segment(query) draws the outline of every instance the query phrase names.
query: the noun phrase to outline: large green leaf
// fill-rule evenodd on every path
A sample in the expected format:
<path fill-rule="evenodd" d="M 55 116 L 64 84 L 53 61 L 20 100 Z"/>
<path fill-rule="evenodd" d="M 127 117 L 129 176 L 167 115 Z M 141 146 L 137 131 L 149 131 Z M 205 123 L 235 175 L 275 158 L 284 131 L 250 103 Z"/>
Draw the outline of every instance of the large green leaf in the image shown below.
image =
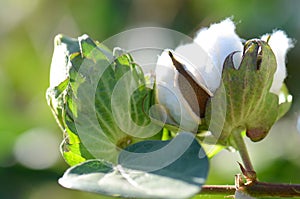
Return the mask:
<path fill-rule="evenodd" d="M 59 181 L 64 186 L 68 188 L 98 193 L 108 195 L 135 198 L 188 198 L 200 192 L 202 186 L 207 178 L 208 170 L 208 160 L 200 146 L 191 133 L 182 133 L 170 141 L 143 141 L 130 146 L 120 153 L 119 160 L 119 164 L 115 165 L 103 160 L 90 160 L 69 169 Z"/>

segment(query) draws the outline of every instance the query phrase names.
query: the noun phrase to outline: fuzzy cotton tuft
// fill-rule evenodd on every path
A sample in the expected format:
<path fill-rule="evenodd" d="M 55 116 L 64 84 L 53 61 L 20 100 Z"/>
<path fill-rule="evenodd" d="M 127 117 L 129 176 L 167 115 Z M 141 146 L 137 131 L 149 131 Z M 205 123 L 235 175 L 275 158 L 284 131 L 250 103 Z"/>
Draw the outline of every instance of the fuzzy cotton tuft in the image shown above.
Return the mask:
<path fill-rule="evenodd" d="M 277 30 L 279 31 L 275 31 L 271 34 L 267 34 L 261 37 L 261 39 L 265 41 L 269 39 L 268 43 L 272 50 L 275 56 L 277 63 L 277 68 L 274 77 L 272 85 L 270 89 L 270 92 L 277 94 L 279 94 L 282 86 L 283 82 L 287 75 L 286 68 L 286 55 L 289 49 L 293 47 L 294 45 L 291 39 L 287 37 L 287 35 L 281 30 Z"/>

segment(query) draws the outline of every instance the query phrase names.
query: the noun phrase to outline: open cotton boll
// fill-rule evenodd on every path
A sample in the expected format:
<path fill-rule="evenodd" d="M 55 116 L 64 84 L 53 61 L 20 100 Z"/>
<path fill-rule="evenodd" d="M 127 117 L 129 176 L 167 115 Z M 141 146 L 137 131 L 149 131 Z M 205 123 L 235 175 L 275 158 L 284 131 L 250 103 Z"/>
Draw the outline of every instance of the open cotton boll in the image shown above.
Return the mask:
<path fill-rule="evenodd" d="M 212 97 L 214 93 L 220 85 L 224 61 L 228 55 L 234 52 L 243 52 L 243 46 L 240 39 L 235 32 L 235 25 L 229 18 L 220 23 L 212 25 L 208 28 L 201 29 L 198 33 L 193 43 L 188 44 L 177 47 L 173 53 L 175 58 L 180 62 L 193 80 L 208 93 Z M 185 127 L 200 121 L 200 118 L 194 113 L 182 94 L 176 82 L 178 74 L 167 51 L 166 49 L 158 59 L 156 70 L 156 79 L 158 87 L 157 97 L 160 104 L 166 107 L 166 108 L 177 123 L 181 123 Z M 240 65 L 242 53 L 237 53 L 234 60 L 237 66 Z"/>
<path fill-rule="evenodd" d="M 65 52 L 67 51 L 67 47 L 66 44 L 59 44 L 61 45 L 56 45 L 55 48 L 52 59 L 50 70 L 50 87 L 54 87 L 58 85 L 65 80 L 68 76 L 68 72 L 69 68 L 65 66 L 67 66 L 68 58 Z"/>
<path fill-rule="evenodd" d="M 68 63 L 70 55 L 75 52 L 79 52 L 80 49 L 79 44 L 77 39 L 71 38 L 60 34 L 55 37 L 54 42 L 54 49 L 50 70 L 50 88 L 54 88 L 54 87 L 59 85 L 62 82 L 68 78 L 68 74 L 71 66 L 70 63 Z"/>
<path fill-rule="evenodd" d="M 262 40 L 267 41 L 268 39 L 268 43 L 272 50 L 275 56 L 277 64 L 277 68 L 274 77 L 270 91 L 271 92 L 275 94 L 279 94 L 282 86 L 283 82 L 287 75 L 286 72 L 286 55 L 289 49 L 293 47 L 293 43 L 291 39 L 287 37 L 287 36 L 284 31 L 279 30 L 278 31 L 274 31 L 271 35 L 267 34 L 261 37 Z"/>
<path fill-rule="evenodd" d="M 235 25 L 233 21 L 229 18 L 227 18 L 219 23 L 213 24 L 208 28 L 204 28 L 199 31 L 196 36 L 194 40 L 201 48 L 205 50 L 210 57 L 212 62 L 218 71 L 222 72 L 223 68 L 223 64 L 225 60 L 228 55 L 234 52 L 243 52 L 243 45 L 240 38 L 235 31 Z M 241 61 L 242 57 L 242 53 L 237 53 L 234 60 L 235 67 L 238 67 Z"/>
<path fill-rule="evenodd" d="M 219 70 L 214 66 L 210 58 L 206 52 L 197 44 L 195 42 L 193 43 L 192 43 L 180 46 L 175 49 L 174 55 L 179 62 L 182 63 L 192 78 L 211 96 L 212 96 L 214 91 L 219 87 L 221 78 L 221 74 Z"/>
<path fill-rule="evenodd" d="M 198 126 L 200 123 L 200 118 L 194 113 L 189 105 L 182 95 L 176 81 L 176 77 L 178 74 L 174 67 L 171 59 L 168 52 L 172 50 L 165 50 L 159 57 L 157 61 L 156 69 L 155 74 L 156 72 L 156 77 L 157 99 L 159 103 L 165 107 L 168 113 L 169 117 L 167 118 L 167 122 L 172 123 L 176 122 L 176 123 L 180 124 L 181 128 L 188 130 L 193 131 L 198 128 Z"/>

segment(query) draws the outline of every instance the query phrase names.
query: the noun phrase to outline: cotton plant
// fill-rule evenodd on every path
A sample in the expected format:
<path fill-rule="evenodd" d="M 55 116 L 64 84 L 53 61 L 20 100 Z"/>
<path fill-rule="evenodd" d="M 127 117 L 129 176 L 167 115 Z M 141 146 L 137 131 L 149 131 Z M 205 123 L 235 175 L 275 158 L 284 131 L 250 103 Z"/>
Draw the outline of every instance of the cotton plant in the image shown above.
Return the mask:
<path fill-rule="evenodd" d="M 173 50 L 167 49 L 161 54 L 157 61 L 156 76 L 157 84 L 163 86 L 157 86 L 157 98 L 160 104 L 163 104 L 169 114 L 168 122 L 179 124 L 182 129 L 197 130 L 199 125 L 208 123 L 215 118 L 207 118 L 210 114 L 210 110 L 205 110 L 219 107 L 209 107 L 211 102 L 217 98 L 223 97 L 227 104 L 225 105 L 226 111 L 225 115 L 234 115 L 236 125 L 229 121 L 224 121 L 225 125 L 223 131 L 228 129 L 232 131 L 236 128 L 240 128 L 248 130 L 248 136 L 254 141 L 258 141 L 262 139 L 275 121 L 281 117 L 287 109 L 281 108 L 291 101 L 291 96 L 287 94 L 284 80 L 287 74 L 286 69 L 286 55 L 289 49 L 293 47 L 293 42 L 283 31 L 277 30 L 270 34 L 266 34 L 259 39 L 253 39 L 245 42 L 236 34 L 234 22 L 229 18 L 219 23 L 211 25 L 209 28 L 200 29 L 192 43 L 180 46 Z M 269 125 L 264 128 L 260 126 L 261 121 L 259 116 L 260 110 L 262 111 L 273 101 L 277 101 L 269 108 L 274 112 L 270 113 L 270 118 L 263 118 Z M 179 77 L 185 78 L 181 71 L 173 65 L 177 64 L 181 65 L 182 71 L 186 72 L 191 78 L 180 82 Z M 226 139 L 231 132 L 224 132 L 219 142 L 226 145 L 229 144 Z M 203 95 L 197 98 L 197 90 L 201 90 L 208 95 Z M 197 111 L 193 108 L 198 99 L 199 105 Z M 185 84 L 191 84 L 190 89 L 186 88 Z M 238 89 L 241 84 L 245 88 L 244 90 Z M 260 104 L 264 100 L 270 100 L 265 104 Z M 241 107 L 242 109 L 236 110 L 236 106 Z M 245 89 L 252 86 L 253 90 Z M 194 100 L 189 99 L 194 96 Z M 258 112 L 253 112 L 253 110 L 258 110 Z M 235 117 L 240 115 L 240 119 Z M 191 83 L 193 80 L 196 84 Z M 259 78 L 257 82 L 254 81 Z"/>
<path fill-rule="evenodd" d="M 168 115 L 167 123 L 177 124 L 182 132 L 186 130 L 196 133 L 203 145 L 206 142 L 228 148 L 232 147 L 239 151 L 244 164 L 239 164 L 247 184 L 257 184 L 257 177 L 251 162 L 243 139 L 245 135 L 255 142 L 260 141 L 265 138 L 274 123 L 284 115 L 290 107 L 292 99 L 284 83 L 287 74 L 286 67 L 286 54 L 293 46 L 293 41 L 281 30 L 276 30 L 259 38 L 246 41 L 238 36 L 235 31 L 236 27 L 233 21 L 229 18 L 221 22 L 199 30 L 192 43 L 184 44 L 174 49 L 165 49 L 157 60 L 156 74 L 157 88 L 156 92 L 158 102 L 164 106 Z M 203 134 L 203 130 L 210 133 Z M 216 154 L 213 149 L 211 155 Z M 212 139 L 206 139 L 209 135 Z"/>
<path fill-rule="evenodd" d="M 63 187 L 107 195 L 134 198 L 189 198 L 199 193 L 208 194 L 222 192 L 240 198 L 250 198 L 267 195 L 276 190 L 272 195 L 281 196 L 299 195 L 299 185 L 292 185 L 265 183 L 258 181 L 244 142 L 246 136 L 255 142 L 265 138 L 273 124 L 285 114 L 290 107 L 292 99 L 284 83 L 286 76 L 286 53 L 294 46 L 292 41 L 282 30 L 277 30 L 258 39 L 243 40 L 236 34 L 234 22 L 229 18 L 205 28 L 200 29 L 191 43 L 181 45 L 174 49 L 164 49 L 157 59 L 154 78 L 150 80 L 139 65 L 135 61 L 131 54 L 119 48 L 109 49 L 101 43 L 92 40 L 87 34 L 75 39 L 60 35 L 55 38 L 55 47 L 51 67 L 50 86 L 47 92 L 47 101 L 56 119 L 64 134 L 61 150 L 63 156 L 70 167 L 59 181 Z M 204 185 L 207 178 L 209 167 L 209 159 L 222 148 L 234 148 L 239 151 L 242 161 L 239 165 L 243 175 L 237 175 L 233 186 L 214 186 Z M 211 153 L 206 145 L 221 146 Z"/>

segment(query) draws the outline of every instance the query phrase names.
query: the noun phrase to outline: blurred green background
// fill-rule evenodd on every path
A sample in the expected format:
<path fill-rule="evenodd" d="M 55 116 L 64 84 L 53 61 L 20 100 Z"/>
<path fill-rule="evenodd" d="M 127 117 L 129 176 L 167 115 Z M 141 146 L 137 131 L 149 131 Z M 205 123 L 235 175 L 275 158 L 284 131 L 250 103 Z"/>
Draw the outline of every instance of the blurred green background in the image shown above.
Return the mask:
<path fill-rule="evenodd" d="M 62 138 L 62 134 L 55 121 L 46 103 L 45 94 L 49 80 L 49 70 L 53 49 L 53 40 L 56 34 L 61 33 L 74 37 L 87 33 L 93 38 L 100 41 L 129 28 L 145 26 L 158 26 L 172 29 L 183 33 L 192 36 L 199 28 L 232 16 L 237 24 L 237 33 L 243 38 L 247 39 L 260 36 L 275 29 L 284 29 L 290 38 L 300 41 L 300 1 L 296 0 L 250 0 L 246 1 L 234 0 L 176 0 L 88 0 L 84 1 L 74 0 L 0 0 L 0 199 L 27 199 L 54 198 L 73 199 L 106 198 L 102 196 L 64 189 L 58 185 L 57 180 L 67 167 L 59 153 L 59 145 Z M 253 161 L 258 173 L 260 180 L 275 182 L 300 183 L 300 120 L 300 81 L 299 77 L 300 69 L 300 49 L 298 44 L 288 53 L 288 77 L 286 81 L 288 87 L 294 98 L 293 106 L 289 113 L 275 125 L 267 138 L 259 143 L 248 143 Z M 237 154 L 224 151 L 216 156 L 212 161 L 208 184 L 234 184 L 234 174 L 240 173 L 236 162 L 240 160 Z M 218 198 L 213 196 L 200 198 Z"/>

